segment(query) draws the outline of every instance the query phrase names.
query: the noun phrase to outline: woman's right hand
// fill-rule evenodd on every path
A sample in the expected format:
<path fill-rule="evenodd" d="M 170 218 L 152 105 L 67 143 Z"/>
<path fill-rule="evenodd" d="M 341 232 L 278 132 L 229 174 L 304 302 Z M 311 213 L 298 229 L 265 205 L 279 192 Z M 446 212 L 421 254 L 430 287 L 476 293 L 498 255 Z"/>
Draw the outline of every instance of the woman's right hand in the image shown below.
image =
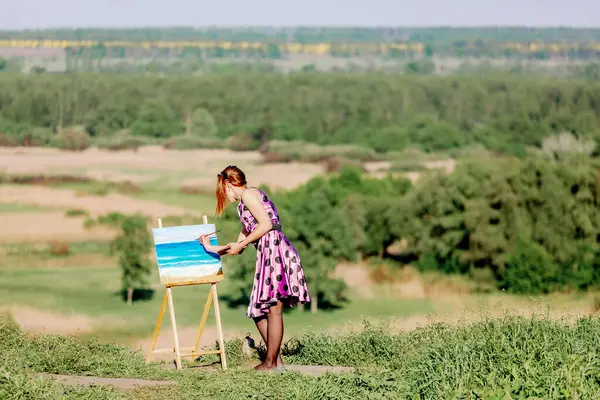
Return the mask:
<path fill-rule="evenodd" d="M 201 235 L 199 239 L 200 242 L 204 247 L 207 252 L 212 252 L 210 251 L 214 248 L 213 247 L 210 243 L 210 240 L 209 235 Z"/>

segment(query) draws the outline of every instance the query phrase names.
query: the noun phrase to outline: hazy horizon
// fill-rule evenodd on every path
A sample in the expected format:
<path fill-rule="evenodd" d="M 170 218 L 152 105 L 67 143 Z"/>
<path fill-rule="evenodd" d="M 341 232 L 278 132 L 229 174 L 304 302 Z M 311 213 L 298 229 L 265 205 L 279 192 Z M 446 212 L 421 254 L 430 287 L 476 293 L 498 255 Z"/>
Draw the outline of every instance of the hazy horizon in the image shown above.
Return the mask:
<path fill-rule="evenodd" d="M 456 0 L 452 5 L 442 0 L 422 0 L 418 3 L 402 3 L 390 0 L 373 0 L 369 1 L 347 0 L 342 8 L 330 2 L 311 0 L 283 4 L 274 0 L 258 0 L 254 2 L 235 0 L 216 2 L 204 5 L 190 0 L 173 0 L 166 2 L 159 0 L 89 0 L 84 3 L 80 0 L 20 0 L 4 5 L 0 17 L 0 30 L 20 30 L 89 28 L 111 29 L 189 27 L 199 28 L 218 27 L 228 28 L 243 27 L 271 27 L 275 28 L 292 27 L 396 27 L 413 28 L 436 27 L 470 28 L 474 27 L 599 28 L 600 22 L 596 16 L 600 9 L 595 0 L 574 0 L 567 2 L 560 0 L 490 0 L 485 6 L 480 0 Z"/>

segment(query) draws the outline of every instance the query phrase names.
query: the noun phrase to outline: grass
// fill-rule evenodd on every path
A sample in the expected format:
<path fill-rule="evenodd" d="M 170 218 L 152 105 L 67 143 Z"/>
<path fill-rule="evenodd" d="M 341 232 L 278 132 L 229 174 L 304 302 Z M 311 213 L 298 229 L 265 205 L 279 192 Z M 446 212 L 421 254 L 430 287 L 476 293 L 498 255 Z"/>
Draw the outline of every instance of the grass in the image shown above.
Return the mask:
<path fill-rule="evenodd" d="M 36 212 L 40 212 L 51 211 L 51 208 L 35 206 L 17 203 L 0 203 L 0 213 L 21 213 L 28 212 L 26 213 Z"/>
<path fill-rule="evenodd" d="M 20 268 L 0 269 L 0 306 L 15 304 L 53 311 L 79 314 L 115 321 L 115 325 L 107 327 L 93 334 L 104 341 L 113 341 L 128 342 L 151 334 L 164 293 L 162 288 L 156 290 L 151 299 L 137 301 L 132 308 L 125 304 L 120 293 L 120 269 L 113 267 L 96 268 L 74 267 L 67 267 L 60 269 L 26 269 Z M 362 317 L 402 317 L 434 311 L 428 300 L 356 299 L 346 307 L 340 310 L 319 312 L 315 315 L 295 310 L 286 313 L 285 320 L 287 333 L 291 336 L 307 330 L 325 330 L 349 323 L 359 323 Z M 208 293 L 208 287 L 196 286 L 178 288 L 173 291 L 179 327 L 194 326 L 198 323 L 202 310 L 202 305 Z M 225 330 L 254 330 L 253 324 L 245 315 L 245 308 L 228 308 L 222 301 L 221 312 Z M 153 272 L 152 282 L 158 282 L 157 272 Z M 213 317 L 209 317 L 209 325 L 213 324 Z M 166 323 L 165 332 L 169 329 Z"/>
<path fill-rule="evenodd" d="M 482 318 L 474 324 L 455 327 L 435 325 L 405 333 L 394 334 L 382 323 L 367 321 L 361 331 L 330 333 L 307 333 L 299 337 L 293 348 L 289 348 L 284 356 L 287 363 L 311 365 L 343 365 L 357 368 L 356 372 L 324 375 L 313 377 L 290 372 L 282 374 L 260 374 L 249 368 L 258 358 L 243 356 L 239 340 L 226 342 L 230 365 L 226 372 L 214 372 L 199 368 L 187 368 L 180 372 L 159 368 L 156 364 L 145 365 L 141 354 L 116 346 L 52 335 L 29 337 L 7 318 L 0 318 L 0 360 L 4 373 L 0 377 L 0 394 L 18 393 L 11 398 L 51 398 L 47 393 L 75 398 L 102 399 L 154 399 L 177 398 L 230 399 L 250 398 L 261 399 L 417 399 L 514 399 L 535 398 L 554 399 L 597 398 L 600 394 L 600 349 L 597 344 L 600 321 L 597 317 L 584 317 L 570 322 L 552 321 L 543 315 L 527 318 L 507 315 L 497 319 Z M 168 379 L 178 381 L 178 386 L 150 387 L 128 391 L 97 388 L 73 389 L 47 381 L 27 380 L 26 373 L 39 372 L 114 377 Z"/>
<path fill-rule="evenodd" d="M 143 190 L 136 194 L 133 194 L 132 197 L 143 200 L 150 200 L 173 206 L 179 206 L 192 213 L 203 213 L 209 215 L 214 215 L 215 203 L 214 195 L 202 194 L 185 194 L 180 192 L 179 188 L 175 188 L 159 187 L 152 189 L 147 186 L 143 186 Z"/>

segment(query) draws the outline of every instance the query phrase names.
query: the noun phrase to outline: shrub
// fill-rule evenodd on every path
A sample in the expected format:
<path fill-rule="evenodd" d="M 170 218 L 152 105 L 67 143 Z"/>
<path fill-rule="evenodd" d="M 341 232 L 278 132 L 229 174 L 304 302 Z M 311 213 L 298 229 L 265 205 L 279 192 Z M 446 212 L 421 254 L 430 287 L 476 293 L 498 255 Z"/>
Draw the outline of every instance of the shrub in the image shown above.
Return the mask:
<path fill-rule="evenodd" d="M 80 209 L 69 209 L 65 212 L 65 216 L 67 217 L 71 217 L 88 216 L 88 212 L 86 210 Z"/>
<path fill-rule="evenodd" d="M 168 139 L 164 146 L 165 148 L 170 149 L 182 150 L 193 149 L 218 149 L 222 148 L 226 145 L 223 140 L 215 136 L 206 137 L 198 136 L 189 136 L 181 135 Z"/>
<path fill-rule="evenodd" d="M 333 157 L 346 158 L 344 159 L 359 161 L 374 161 L 380 158 L 372 149 L 356 145 L 335 145 L 323 146 L 301 141 L 270 141 L 264 150 L 264 154 L 272 153 L 276 153 L 278 157 L 284 158 L 291 161 L 310 162 L 321 162 Z"/>
<path fill-rule="evenodd" d="M 56 256 L 66 256 L 70 254 L 70 252 L 69 243 L 62 241 L 51 241 L 49 244 L 49 251 L 51 255 Z"/>
<path fill-rule="evenodd" d="M 97 226 L 97 221 L 94 219 L 90 217 L 87 217 L 84 222 L 83 225 L 85 229 L 91 229 Z"/>
<path fill-rule="evenodd" d="M 398 161 L 394 162 L 390 168 L 390 171 L 395 172 L 416 172 L 423 171 L 427 169 L 423 163 L 416 161 L 406 160 L 408 161 Z"/>
<path fill-rule="evenodd" d="M 328 173 L 340 172 L 342 170 L 347 167 L 353 167 L 357 168 L 363 172 L 364 172 L 364 169 L 359 161 L 355 161 L 348 159 L 344 157 L 329 157 L 324 161 L 325 167 L 325 171 Z"/>
<path fill-rule="evenodd" d="M 226 141 L 226 147 L 234 151 L 246 151 L 255 150 L 259 148 L 260 144 L 248 133 L 239 133 L 229 137 Z"/>
<path fill-rule="evenodd" d="M 293 160 L 287 155 L 278 152 L 272 151 L 263 151 L 265 152 L 261 152 L 263 156 L 263 162 L 266 163 L 287 163 Z"/>
<path fill-rule="evenodd" d="M 3 133 L 0 133 L 0 147 L 13 147 L 18 146 L 18 144 L 16 140 Z"/>
<path fill-rule="evenodd" d="M 179 188 L 179 192 L 183 194 L 190 195 L 197 195 L 201 194 L 214 195 L 214 189 L 201 186 L 183 185 Z"/>
<path fill-rule="evenodd" d="M 105 149 L 112 151 L 136 150 L 140 147 L 157 143 L 156 139 L 139 136 L 131 136 L 125 133 L 111 136 L 101 137 L 95 140 L 94 143 L 98 148 Z"/>
<path fill-rule="evenodd" d="M 563 159 L 568 157 L 587 156 L 591 156 L 595 150 L 596 144 L 594 140 L 590 138 L 580 137 L 576 137 L 568 132 L 564 132 L 558 135 L 545 138 L 542 142 L 542 151 L 549 157 L 556 159 Z"/>
<path fill-rule="evenodd" d="M 68 128 L 58 139 L 58 146 L 66 150 L 77 151 L 81 151 L 87 149 L 89 145 L 89 135 L 84 130 L 77 128 Z"/>
<path fill-rule="evenodd" d="M 558 279 L 558 270 L 551 257 L 542 246 L 527 239 L 520 238 L 515 248 L 509 256 L 503 275 L 499 282 L 499 286 L 503 289 L 516 293 L 547 293 L 553 290 L 556 286 Z"/>
<path fill-rule="evenodd" d="M 47 185 L 51 185 L 65 183 L 89 183 L 94 181 L 92 179 L 87 177 L 74 175 L 46 175 L 42 174 L 34 175 L 15 175 L 5 176 L 5 181 L 16 184 Z"/>
<path fill-rule="evenodd" d="M 133 182 L 128 180 L 129 181 L 119 182 L 116 186 L 116 190 L 121 193 L 129 194 L 133 193 L 137 193 L 141 192 L 141 188 L 137 184 Z"/>
<path fill-rule="evenodd" d="M 189 120 L 187 121 L 186 132 L 188 134 L 193 134 L 198 136 L 209 137 L 214 137 L 217 135 L 218 131 L 216 124 L 212 115 L 209 111 L 204 108 L 199 108 L 194 110 L 192 114 L 188 116 Z"/>

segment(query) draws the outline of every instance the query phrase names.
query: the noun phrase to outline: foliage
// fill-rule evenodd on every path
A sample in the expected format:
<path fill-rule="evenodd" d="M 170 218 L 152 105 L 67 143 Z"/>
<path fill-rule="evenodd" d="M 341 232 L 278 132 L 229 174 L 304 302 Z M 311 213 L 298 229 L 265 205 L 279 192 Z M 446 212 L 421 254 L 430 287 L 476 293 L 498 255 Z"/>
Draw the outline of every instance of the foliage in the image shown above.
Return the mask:
<path fill-rule="evenodd" d="M 180 135 L 168 139 L 164 146 L 165 148 L 182 150 L 191 149 L 201 149 L 206 148 L 213 149 L 222 148 L 224 145 L 223 140 L 217 137 L 200 137 L 194 136 Z"/>
<path fill-rule="evenodd" d="M 550 157 L 557 159 L 563 159 L 568 157 L 587 156 L 591 156 L 595 150 L 596 144 L 593 139 L 582 137 L 576 137 L 566 132 L 561 134 L 544 139 L 541 147 L 543 152 L 547 154 Z"/>
<path fill-rule="evenodd" d="M 55 130 L 60 126 L 76 126 L 82 123 L 92 137 L 101 139 L 104 147 L 122 147 L 110 143 L 123 141 L 123 132 L 144 139 L 162 139 L 182 135 L 186 130 L 207 138 L 219 137 L 230 147 L 239 150 L 255 150 L 268 141 L 268 152 L 284 154 L 286 159 L 313 160 L 332 155 L 366 160 L 379 158 L 383 154 L 411 147 L 430 152 L 480 145 L 491 151 L 525 156 L 527 147 L 541 147 L 544 139 L 565 132 L 599 142 L 598 82 L 592 82 L 499 76 L 403 76 L 375 73 L 355 74 L 304 72 L 285 75 L 247 73 L 206 76 L 164 77 L 137 75 L 127 76 L 111 74 L 31 75 L 0 74 L 0 132 L 18 140 L 34 129 Z M 38 145 L 50 145 L 50 140 L 39 137 Z"/>
<path fill-rule="evenodd" d="M 387 216 L 393 234 L 408 241 L 405 257 L 419 259 L 418 265 L 423 269 L 441 270 L 448 273 L 470 273 L 473 269 L 491 267 L 500 288 L 521 293 L 540 293 L 565 288 L 582 289 L 599 285 L 598 274 L 594 272 L 600 237 L 600 187 L 599 172 L 588 159 L 559 163 L 531 157 L 524 161 L 510 160 L 484 164 L 471 162 L 460 165 L 452 175 L 440 174 L 432 177 L 389 208 Z"/>
<path fill-rule="evenodd" d="M 146 218 L 138 214 L 127 216 L 122 220 L 120 228 L 120 233 L 115 239 L 112 244 L 112 249 L 119 254 L 119 264 L 122 269 L 122 288 L 128 290 L 127 300 L 130 305 L 132 302 L 133 290 L 136 286 L 139 288 L 148 285 L 148 279 L 151 273 L 151 264 L 147 256 L 153 245 L 146 223 Z"/>
<path fill-rule="evenodd" d="M 60 147 L 66 150 L 77 151 L 81 151 L 87 149 L 89 145 L 89 135 L 83 130 L 76 128 L 69 128 L 59 137 L 58 141 Z"/>
<path fill-rule="evenodd" d="M 204 137 L 216 137 L 218 129 L 215 122 L 213 117 L 209 111 L 204 108 L 197 108 L 191 116 L 191 130 L 190 134 L 193 133 L 196 135 Z"/>
<path fill-rule="evenodd" d="M 347 300 L 345 283 L 334 276 L 335 266 L 339 260 L 356 260 L 361 251 L 368 255 L 382 255 L 393 240 L 389 226 L 382 211 L 396 198 L 405 194 L 410 187 L 410 180 L 389 177 L 384 180 L 363 177 L 357 168 L 344 168 L 341 172 L 328 179 L 318 176 L 291 192 L 270 194 L 277 207 L 285 233 L 299 253 L 312 299 L 312 310 L 319 308 L 333 308 L 342 306 Z M 254 269 L 247 267 L 255 262 L 245 254 L 238 259 L 227 263 L 227 273 L 231 278 L 227 294 L 230 305 L 246 304 L 251 291 Z M 236 219 L 232 211 L 225 214 L 225 224 Z"/>
<path fill-rule="evenodd" d="M 139 111 L 139 115 L 135 121 L 131 126 L 131 133 L 134 135 L 158 138 L 169 137 L 174 135 L 180 132 L 176 122 L 176 117 L 168 103 L 164 99 L 158 98 L 148 98 L 142 102 Z"/>

